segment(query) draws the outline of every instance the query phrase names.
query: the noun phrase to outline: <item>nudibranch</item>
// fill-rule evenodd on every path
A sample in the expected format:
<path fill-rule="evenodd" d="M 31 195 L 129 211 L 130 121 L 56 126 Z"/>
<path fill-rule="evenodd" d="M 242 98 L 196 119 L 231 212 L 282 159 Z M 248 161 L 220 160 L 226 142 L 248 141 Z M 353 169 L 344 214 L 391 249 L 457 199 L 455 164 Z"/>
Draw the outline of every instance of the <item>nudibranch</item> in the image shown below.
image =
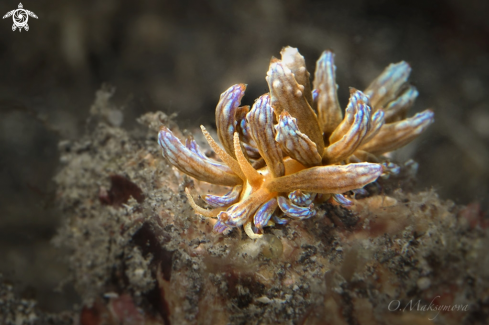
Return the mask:
<path fill-rule="evenodd" d="M 407 82 L 412 68 L 405 62 L 390 65 L 362 92 L 351 87 L 349 102 L 343 115 L 338 99 L 333 51 L 324 51 L 317 63 L 312 89 L 304 58 L 296 48 L 286 47 L 281 52 L 281 60 L 272 58 L 266 78 L 270 91 L 255 101 L 252 107 L 239 106 L 247 85 L 241 84 L 233 85 L 222 94 L 216 108 L 217 133 L 221 146 L 214 140 L 205 128 L 201 126 L 203 134 L 219 160 L 207 157 L 192 138 L 188 138 L 184 144 L 166 127 L 160 127 L 158 142 L 167 161 L 184 173 L 198 180 L 233 188 L 223 196 L 203 195 L 202 199 L 209 205 L 209 209 L 197 205 L 187 187 L 186 192 L 190 204 L 197 214 L 216 219 L 214 230 L 220 233 L 242 226 L 249 237 L 257 238 L 263 235 L 263 227 L 286 223 L 292 219 L 306 219 L 315 216 L 317 212 L 314 203 L 332 199 L 345 207 L 354 203 L 342 194 L 361 188 L 374 181 L 384 173 L 395 172 L 398 168 L 381 155 L 406 145 L 423 132 L 434 120 L 434 113 L 428 109 L 407 119 L 407 113 L 418 94 L 416 88 Z"/>

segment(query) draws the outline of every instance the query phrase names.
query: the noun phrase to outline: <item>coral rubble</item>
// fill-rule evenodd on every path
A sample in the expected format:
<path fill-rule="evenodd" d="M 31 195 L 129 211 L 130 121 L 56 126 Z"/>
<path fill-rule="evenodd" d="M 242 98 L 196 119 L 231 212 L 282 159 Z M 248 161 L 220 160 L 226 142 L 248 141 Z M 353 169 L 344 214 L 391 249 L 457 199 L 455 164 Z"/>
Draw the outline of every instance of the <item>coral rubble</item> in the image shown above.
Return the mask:
<path fill-rule="evenodd" d="M 58 202 L 65 218 L 56 240 L 57 244 L 71 249 L 69 260 L 75 286 L 84 300 L 79 319 L 81 324 L 349 324 L 484 324 L 489 316 L 489 258 L 485 250 L 489 242 L 486 224 L 474 209 L 459 207 L 448 201 L 441 201 L 433 190 L 417 193 L 410 192 L 415 163 L 402 164 L 400 173 L 367 186 L 351 209 L 332 202 L 321 203 L 315 217 L 265 229 L 263 237 L 252 241 L 240 228 L 233 228 L 227 236 L 214 233 L 211 221 L 194 214 L 183 189 L 191 184 L 200 191 L 218 191 L 217 187 L 188 178 L 163 160 L 155 135 L 162 123 L 178 137 L 183 137 L 176 125 L 163 113 L 151 113 L 140 118 L 141 127 L 133 133 L 99 120 L 81 140 L 59 144 L 64 166 L 56 177 Z M 442 306 L 463 306 L 465 310 L 438 311 Z"/>

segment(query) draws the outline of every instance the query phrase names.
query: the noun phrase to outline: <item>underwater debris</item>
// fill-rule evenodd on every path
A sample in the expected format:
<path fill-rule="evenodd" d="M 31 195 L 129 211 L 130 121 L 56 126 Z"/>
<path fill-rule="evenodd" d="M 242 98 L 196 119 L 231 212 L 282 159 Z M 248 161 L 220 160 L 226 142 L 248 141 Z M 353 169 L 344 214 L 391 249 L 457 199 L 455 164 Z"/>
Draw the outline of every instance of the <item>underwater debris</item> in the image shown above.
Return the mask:
<path fill-rule="evenodd" d="M 296 48 L 286 47 L 281 52 L 281 60 L 272 57 L 267 77 L 270 92 L 258 98 L 252 107 L 239 105 L 246 88 L 244 84 L 233 85 L 222 94 L 216 108 L 217 133 L 222 147 L 215 141 L 202 125 L 202 131 L 206 139 L 221 161 L 207 157 L 191 137 L 186 140 L 185 145 L 166 127 L 162 126 L 158 135 L 158 142 L 167 161 L 184 173 L 199 180 L 218 185 L 231 186 L 232 190 L 224 196 L 204 195 L 203 200 L 213 209 L 205 209 L 196 204 L 187 187 L 186 194 L 195 212 L 206 217 L 218 218 L 213 229 L 221 234 L 241 225 L 250 238 L 260 238 L 263 234 L 263 227 L 286 223 L 290 219 L 308 219 L 318 214 L 315 205 L 326 200 L 334 200 L 345 207 L 354 204 L 341 194 L 349 191 L 359 189 L 374 181 L 384 173 L 398 173 L 399 167 L 388 161 L 382 154 L 395 150 L 405 145 L 421 134 L 434 120 L 434 113 L 428 109 L 407 119 L 407 113 L 419 93 L 407 80 L 411 71 L 410 67 L 405 61 L 389 65 L 367 88 L 364 92 L 351 88 L 350 99 L 343 116 L 338 99 L 333 51 L 325 51 L 318 60 L 312 90 L 304 59 Z"/>

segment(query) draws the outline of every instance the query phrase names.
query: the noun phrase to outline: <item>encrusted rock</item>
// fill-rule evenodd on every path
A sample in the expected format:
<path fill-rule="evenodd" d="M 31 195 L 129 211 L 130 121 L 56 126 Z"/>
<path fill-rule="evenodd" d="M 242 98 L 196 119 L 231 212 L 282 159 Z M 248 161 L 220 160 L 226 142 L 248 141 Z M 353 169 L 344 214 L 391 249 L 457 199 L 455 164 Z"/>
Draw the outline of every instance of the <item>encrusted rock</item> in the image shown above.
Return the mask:
<path fill-rule="evenodd" d="M 214 233 L 210 221 L 195 214 L 187 201 L 183 188 L 192 181 L 162 160 L 155 133 L 161 123 L 169 124 L 175 134 L 182 135 L 163 113 L 151 113 L 142 117 L 142 131 L 150 125 L 150 132 L 129 132 L 102 122 L 62 154 L 63 168 L 56 177 L 59 204 L 66 217 L 55 242 L 72 250 L 69 260 L 75 284 L 84 304 L 80 317 L 81 325 L 123 322 L 133 324 L 298 324 L 484 324 L 489 316 L 488 256 L 484 249 L 489 242 L 484 222 L 473 223 L 474 215 L 449 201 L 441 201 L 433 190 L 417 193 L 397 188 L 397 184 L 410 184 L 410 172 L 402 172 L 367 189 L 349 210 L 330 203 L 321 204 L 315 217 L 265 229 L 265 237 L 252 240 L 238 227 L 226 235 Z M 193 181 L 194 186 L 201 190 L 217 190 L 207 184 Z M 464 310 L 437 311 L 443 306 L 463 306 Z M 114 177 L 126 180 L 118 183 L 111 182 Z M 110 191 L 113 200 L 106 200 Z"/>

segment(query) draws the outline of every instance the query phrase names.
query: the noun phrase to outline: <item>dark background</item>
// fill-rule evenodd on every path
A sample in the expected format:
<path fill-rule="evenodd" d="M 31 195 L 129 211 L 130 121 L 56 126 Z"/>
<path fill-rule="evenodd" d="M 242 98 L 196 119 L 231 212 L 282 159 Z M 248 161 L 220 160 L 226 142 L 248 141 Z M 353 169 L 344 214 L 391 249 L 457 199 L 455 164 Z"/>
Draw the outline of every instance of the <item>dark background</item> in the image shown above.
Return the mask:
<path fill-rule="evenodd" d="M 480 204 L 483 211 L 489 208 L 489 42 L 489 1 L 465 0 L 361 1 L 298 1 L 261 0 L 239 1 L 155 1 L 85 1 L 38 0 L 23 2 L 24 8 L 33 11 L 40 19 L 29 18 L 30 31 L 12 32 L 12 17 L 0 21 L 0 270 L 28 295 L 36 295 L 41 307 L 51 311 L 69 310 L 78 299 L 68 283 L 61 294 L 53 289 L 69 275 L 60 253 L 49 243 L 62 217 L 55 208 L 53 178 L 59 168 L 57 144 L 61 139 L 75 139 L 81 135 L 96 90 L 106 81 L 116 87 L 115 104 L 124 107 L 124 127 L 132 128 L 136 117 L 148 111 L 159 110 L 169 113 L 177 112 L 181 127 L 193 127 L 203 123 L 213 123 L 215 106 L 221 92 L 234 83 L 243 82 L 249 85 L 244 102 L 250 104 L 258 96 L 268 91 L 265 76 L 271 55 L 279 56 L 281 47 L 289 45 L 300 48 L 312 73 L 317 58 L 324 49 L 333 49 L 336 54 L 337 77 L 342 105 L 346 106 L 349 85 L 362 89 L 390 63 L 405 60 L 414 68 L 411 79 L 421 93 L 410 115 L 429 107 L 434 109 L 436 122 L 419 140 L 399 152 L 398 159 L 413 158 L 420 163 L 418 189 L 435 188 L 441 197 L 462 204 Z M 18 1 L 1 1 L 0 15 L 17 8 Z"/>

